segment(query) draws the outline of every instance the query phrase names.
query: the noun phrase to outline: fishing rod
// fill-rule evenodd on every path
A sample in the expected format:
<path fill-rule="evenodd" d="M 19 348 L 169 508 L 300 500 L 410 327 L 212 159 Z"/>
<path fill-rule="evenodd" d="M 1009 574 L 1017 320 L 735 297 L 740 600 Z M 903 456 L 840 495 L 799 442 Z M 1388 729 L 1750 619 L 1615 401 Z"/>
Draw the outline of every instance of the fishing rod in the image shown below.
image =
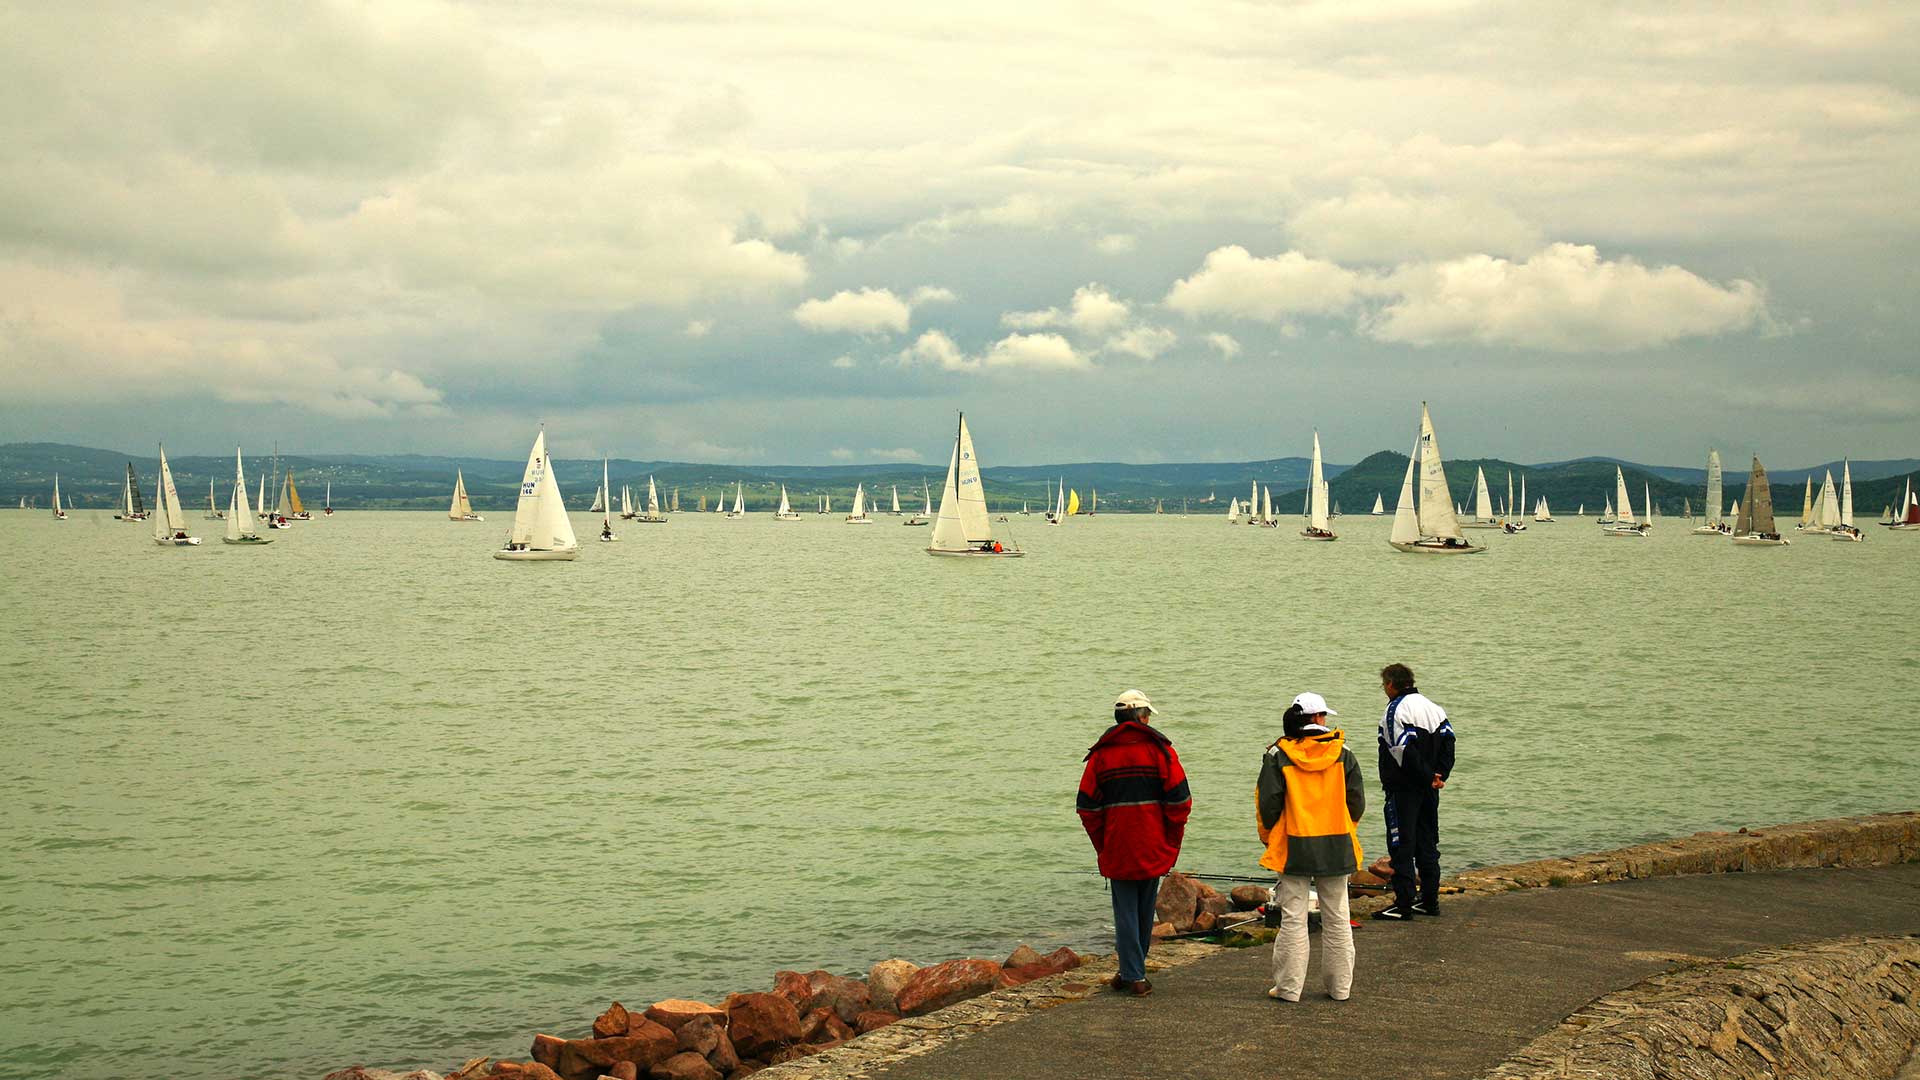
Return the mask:
<path fill-rule="evenodd" d="M 1185 871 L 1174 871 L 1188 877 L 1203 880 L 1256 884 L 1272 886 L 1275 880 L 1273 876 L 1261 877 L 1201 873 Z M 1055 873 L 1081 875 L 1099 875 L 1098 870 L 1060 870 Z"/>

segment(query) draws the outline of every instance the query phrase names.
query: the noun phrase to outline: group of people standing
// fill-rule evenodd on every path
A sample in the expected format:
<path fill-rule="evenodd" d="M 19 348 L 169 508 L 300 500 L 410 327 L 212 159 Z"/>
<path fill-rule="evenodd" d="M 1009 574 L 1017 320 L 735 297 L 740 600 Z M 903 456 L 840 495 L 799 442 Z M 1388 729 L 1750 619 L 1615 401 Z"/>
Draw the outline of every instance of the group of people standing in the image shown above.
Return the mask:
<path fill-rule="evenodd" d="M 1269 908 L 1279 914 L 1269 998 L 1298 1002 L 1304 986 L 1309 954 L 1308 913 L 1311 892 L 1320 898 L 1325 992 L 1336 1001 L 1351 993 L 1355 954 L 1348 904 L 1348 882 L 1364 863 L 1356 824 L 1366 812 L 1366 791 L 1357 757 L 1326 718 L 1340 715 L 1318 693 L 1296 695 L 1282 717 L 1282 733 L 1262 755 L 1256 786 L 1258 837 L 1265 850 L 1259 864 L 1278 874 Z M 1145 973 L 1160 879 L 1174 867 L 1193 805 L 1189 784 L 1171 742 L 1152 722 L 1156 712 L 1146 694 L 1128 689 L 1114 703 L 1114 723 L 1087 753 L 1076 806 L 1111 889 L 1119 967 L 1112 988 L 1142 997 L 1153 991 Z M 1381 685 L 1388 702 L 1378 728 L 1378 771 L 1395 902 L 1372 917 L 1385 923 L 1439 916 L 1438 798 L 1454 766 L 1454 735 L 1446 711 L 1418 691 L 1411 670 L 1397 662 L 1380 670 Z"/>

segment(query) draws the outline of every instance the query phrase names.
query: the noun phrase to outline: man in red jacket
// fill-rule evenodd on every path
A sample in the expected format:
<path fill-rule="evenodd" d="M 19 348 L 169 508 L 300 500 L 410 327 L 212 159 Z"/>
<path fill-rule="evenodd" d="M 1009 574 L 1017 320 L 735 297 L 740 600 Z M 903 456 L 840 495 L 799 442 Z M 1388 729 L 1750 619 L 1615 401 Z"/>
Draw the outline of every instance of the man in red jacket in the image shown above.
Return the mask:
<path fill-rule="evenodd" d="M 1153 991 L 1145 971 L 1160 880 L 1175 864 L 1191 808 L 1191 796 L 1184 771 L 1169 739 L 1149 724 L 1156 712 L 1146 696 L 1136 689 L 1120 693 L 1114 705 L 1114 723 L 1088 752 L 1077 798 L 1077 809 L 1098 856 L 1099 872 L 1110 881 L 1119 967 L 1112 986 L 1141 997 Z"/>

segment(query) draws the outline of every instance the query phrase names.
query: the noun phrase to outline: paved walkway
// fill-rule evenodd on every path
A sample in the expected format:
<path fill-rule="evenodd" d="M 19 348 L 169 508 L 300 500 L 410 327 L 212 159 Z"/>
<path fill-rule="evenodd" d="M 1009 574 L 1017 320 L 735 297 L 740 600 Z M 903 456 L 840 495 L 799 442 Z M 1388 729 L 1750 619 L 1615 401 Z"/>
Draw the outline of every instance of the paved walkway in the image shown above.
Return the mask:
<path fill-rule="evenodd" d="M 1668 969 L 1685 957 L 1721 957 L 1772 946 L 1850 935 L 1920 932 L 1920 864 L 1875 869 L 1811 870 L 1667 878 L 1455 898 L 1443 918 L 1406 925 L 1364 921 L 1355 936 L 1358 959 L 1352 1000 L 1338 1004 L 1321 995 L 1317 954 L 1300 1004 L 1268 1001 L 1270 948 L 1239 950 L 1153 975 L 1156 994 L 1137 1000 L 1108 992 L 997 1027 L 870 1074 L 888 1080 L 1085 1080 L 1189 1077 L 1210 1080 L 1299 1077 L 1381 1080 L 1477 1077 L 1586 1003 Z"/>

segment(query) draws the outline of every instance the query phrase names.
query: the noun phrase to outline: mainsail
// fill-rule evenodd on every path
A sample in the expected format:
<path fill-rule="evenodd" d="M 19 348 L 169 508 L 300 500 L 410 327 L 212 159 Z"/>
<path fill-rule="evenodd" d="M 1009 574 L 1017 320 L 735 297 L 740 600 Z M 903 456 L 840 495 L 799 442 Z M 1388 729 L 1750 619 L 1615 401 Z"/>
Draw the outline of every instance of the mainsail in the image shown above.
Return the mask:
<path fill-rule="evenodd" d="M 1817 515 L 1817 522 L 1820 526 L 1830 529 L 1842 523 L 1840 502 L 1830 470 L 1827 470 L 1819 496 Z"/>
<path fill-rule="evenodd" d="M 1330 531 L 1330 523 L 1328 501 L 1328 488 L 1323 473 L 1323 463 L 1320 439 L 1316 430 L 1314 436 L 1309 481 L 1309 528 L 1321 532 Z"/>
<path fill-rule="evenodd" d="M 1716 526 L 1720 524 L 1723 504 L 1723 485 L 1722 464 L 1717 449 L 1710 451 L 1707 469 L 1706 501 L 1704 514 L 1708 526 Z"/>
<path fill-rule="evenodd" d="M 180 504 L 178 494 L 163 447 L 159 452 L 159 483 L 160 493 L 154 515 L 154 536 L 156 540 L 165 540 L 186 531 L 186 518 Z"/>
<path fill-rule="evenodd" d="M 463 520 L 473 515 L 473 508 L 464 485 L 463 472 L 457 469 L 456 476 L 456 485 L 453 494 L 448 517 L 453 520 Z"/>
<path fill-rule="evenodd" d="M 1625 485 L 1623 472 L 1620 467 L 1616 465 L 1616 488 L 1615 499 L 1617 503 L 1617 512 L 1616 519 L 1619 524 L 1632 526 L 1636 523 L 1634 512 L 1630 500 L 1630 494 Z"/>
<path fill-rule="evenodd" d="M 1842 482 L 1840 516 L 1839 524 L 1854 528 L 1854 504 L 1850 473 L 1850 459 L 1843 460 L 1843 478 Z"/>
<path fill-rule="evenodd" d="M 1755 454 L 1753 459 L 1746 500 L 1739 513 L 1739 522 L 1736 526 L 1736 533 L 1771 535 L 1777 532 L 1769 485 L 1764 467 Z"/>
<path fill-rule="evenodd" d="M 1463 539 L 1458 523 L 1453 512 L 1453 502 L 1444 471 L 1444 467 L 1427 405 L 1423 401 L 1420 438 L 1420 458 L 1421 474 L 1418 510 L 1420 531 L 1423 536 L 1446 539 Z"/>
<path fill-rule="evenodd" d="M 557 551 L 577 549 L 577 541 L 553 474 L 551 460 L 546 454 L 543 429 L 534 443 L 525 469 L 510 538 L 512 544 L 526 550 Z"/>
<path fill-rule="evenodd" d="M 1411 544 L 1420 539 L 1420 526 L 1416 509 L 1414 478 L 1420 450 L 1417 444 L 1409 458 L 1400 496 L 1396 506 L 1390 542 L 1394 544 Z"/>
<path fill-rule="evenodd" d="M 992 544 L 993 538 L 984 490 L 971 436 L 962 414 L 959 421 L 955 444 L 928 550 L 932 552 L 965 552 Z"/>

